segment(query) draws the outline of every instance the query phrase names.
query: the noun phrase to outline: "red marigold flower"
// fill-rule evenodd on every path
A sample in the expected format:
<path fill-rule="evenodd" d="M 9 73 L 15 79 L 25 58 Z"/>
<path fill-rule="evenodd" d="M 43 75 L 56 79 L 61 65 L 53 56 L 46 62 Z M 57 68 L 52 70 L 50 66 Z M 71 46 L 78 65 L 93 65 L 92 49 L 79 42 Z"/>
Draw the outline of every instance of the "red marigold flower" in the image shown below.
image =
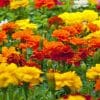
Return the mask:
<path fill-rule="evenodd" d="M 8 64 L 13 63 L 17 64 L 18 66 L 22 66 L 26 65 L 26 61 L 24 57 L 21 55 L 16 54 L 12 53 L 12 54 L 8 56 L 7 61 Z"/>
<path fill-rule="evenodd" d="M 63 47 L 58 47 L 52 50 L 51 51 L 51 59 L 61 61 L 59 60 L 63 61 L 66 61 L 66 59 L 70 59 L 74 56 L 74 52 L 73 51 L 70 47 L 71 46 L 61 46 Z"/>
<path fill-rule="evenodd" d="M 70 59 L 66 59 L 66 63 L 70 64 L 71 65 L 80 66 L 80 63 L 81 59 L 78 53 L 75 53 L 73 57 Z"/>
<path fill-rule="evenodd" d="M 44 52 L 42 51 L 34 51 L 34 53 L 31 57 L 31 59 L 42 60 L 44 59 Z"/>
<path fill-rule="evenodd" d="M 54 24 L 59 25 L 63 25 L 63 20 L 57 16 L 54 16 L 50 18 L 49 17 L 48 22 L 50 26 Z"/>
<path fill-rule="evenodd" d="M 8 5 L 9 5 L 10 1 L 11 0 L 0 0 L 0 7 L 4 7 Z"/>
<path fill-rule="evenodd" d="M 81 48 L 78 50 L 79 54 L 79 55 L 82 60 L 88 57 L 86 56 L 89 56 L 89 52 L 88 48 Z"/>
<path fill-rule="evenodd" d="M 97 6 L 96 4 L 96 8 L 99 12 L 100 10 L 100 4 L 98 4 Z"/>

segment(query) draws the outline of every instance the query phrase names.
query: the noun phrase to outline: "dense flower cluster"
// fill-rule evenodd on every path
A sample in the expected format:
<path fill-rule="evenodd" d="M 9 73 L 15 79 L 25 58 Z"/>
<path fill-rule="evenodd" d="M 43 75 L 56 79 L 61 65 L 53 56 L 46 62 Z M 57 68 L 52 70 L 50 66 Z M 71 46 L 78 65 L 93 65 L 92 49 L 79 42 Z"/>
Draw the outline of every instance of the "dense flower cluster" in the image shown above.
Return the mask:
<path fill-rule="evenodd" d="M 43 72 L 41 70 L 34 67 L 22 66 L 24 67 L 17 67 L 17 65 L 12 63 L 13 64 L 1 63 L 0 66 L 0 88 L 5 87 L 7 87 L 12 84 L 13 85 L 17 85 L 21 82 L 24 82 L 29 83 L 34 86 L 35 85 L 39 84 L 42 80 L 40 77 L 40 74 Z"/>
<path fill-rule="evenodd" d="M 100 100 L 100 41 L 100 13 L 97 12 L 100 10 L 100 0 L 0 0 L 0 100 L 10 100 L 14 99 L 23 100 L 78 100 Z"/>

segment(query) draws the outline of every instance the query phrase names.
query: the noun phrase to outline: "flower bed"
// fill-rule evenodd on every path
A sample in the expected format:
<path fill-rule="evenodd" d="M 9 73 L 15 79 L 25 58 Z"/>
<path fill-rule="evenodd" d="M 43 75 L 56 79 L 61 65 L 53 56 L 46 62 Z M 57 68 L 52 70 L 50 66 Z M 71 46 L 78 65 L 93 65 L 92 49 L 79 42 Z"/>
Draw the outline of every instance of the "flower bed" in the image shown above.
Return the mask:
<path fill-rule="evenodd" d="M 0 100 L 100 100 L 100 1 L 98 0 L 82 0 L 24 0 L 0 0 Z"/>

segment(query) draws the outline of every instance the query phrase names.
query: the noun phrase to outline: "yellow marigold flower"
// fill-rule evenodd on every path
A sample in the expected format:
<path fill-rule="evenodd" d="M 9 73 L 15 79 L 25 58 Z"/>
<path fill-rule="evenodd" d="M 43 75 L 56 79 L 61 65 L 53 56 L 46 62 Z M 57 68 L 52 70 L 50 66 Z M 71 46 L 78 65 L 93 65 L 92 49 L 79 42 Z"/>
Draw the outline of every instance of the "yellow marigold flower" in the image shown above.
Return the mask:
<path fill-rule="evenodd" d="M 66 12 L 62 14 L 59 15 L 58 17 L 59 17 L 64 21 L 66 25 L 70 24 L 74 24 L 84 22 L 84 21 L 89 22 L 93 21 L 97 19 L 98 19 L 98 13 L 93 10 L 84 10 L 83 12 L 79 12 L 71 13 Z M 88 17 L 89 16 L 91 17 Z"/>
<path fill-rule="evenodd" d="M 87 21 L 90 22 L 95 20 L 98 19 L 99 15 L 98 17 L 98 13 L 93 10 L 84 10 L 82 14 L 83 14 L 83 21 Z"/>
<path fill-rule="evenodd" d="M 56 86 L 56 90 L 57 90 L 65 86 L 67 86 L 73 90 L 79 90 L 81 88 L 82 84 L 80 77 L 76 75 L 77 74 L 73 71 L 74 72 L 69 71 L 71 72 L 61 73 L 63 74 L 59 73 L 54 73 L 55 81 Z"/>
<path fill-rule="evenodd" d="M 29 1 L 27 0 L 12 0 L 10 3 L 10 9 L 17 9 L 18 8 L 27 6 L 29 3 Z"/>
<path fill-rule="evenodd" d="M 73 13 L 69 13 L 65 12 L 65 13 L 59 15 L 60 18 L 67 24 L 73 24 L 78 23 L 82 21 L 82 15 L 81 14 L 83 13 L 79 12 Z"/>
<path fill-rule="evenodd" d="M 15 47 L 9 47 L 11 48 L 3 47 L 2 48 L 2 55 L 3 57 L 7 57 L 11 54 L 13 53 L 18 54 L 20 53 L 16 51 Z"/>
<path fill-rule="evenodd" d="M 96 24 L 99 28 L 100 26 L 100 19 L 98 20 L 93 21 L 93 24 Z"/>
<path fill-rule="evenodd" d="M 2 87 L 6 87 L 10 85 L 10 84 L 17 85 L 18 83 L 18 81 L 15 75 L 15 72 L 17 68 L 18 67 L 14 64 L 1 63 L 0 66 L 0 89 Z"/>
<path fill-rule="evenodd" d="M 100 38 L 100 31 L 96 31 L 96 32 L 91 33 L 88 35 L 84 37 L 84 39 L 88 39 L 95 38 Z"/>
<path fill-rule="evenodd" d="M 16 77 L 22 82 L 26 82 L 32 84 L 30 85 L 35 85 L 39 84 L 42 80 L 40 77 L 40 76 L 42 73 L 43 72 L 39 69 L 35 67 L 31 67 L 26 66 L 22 67 L 19 67 L 16 72 Z"/>
<path fill-rule="evenodd" d="M 6 87 L 10 85 L 10 84 L 17 85 L 18 83 L 17 79 L 9 73 L 5 72 L 6 73 L 2 73 L 0 76 L 0 89 L 2 87 Z"/>
<path fill-rule="evenodd" d="M 71 94 L 68 98 L 68 99 L 65 100 L 86 100 L 83 96 L 77 95 L 73 96 Z"/>
<path fill-rule="evenodd" d="M 32 23 L 31 24 L 29 19 L 24 19 L 22 20 L 17 20 L 15 23 L 21 28 L 19 29 L 24 29 L 22 30 L 27 29 L 37 29 L 38 26 L 36 24 Z"/>
<path fill-rule="evenodd" d="M 94 79 L 93 80 L 97 77 L 100 77 L 100 64 L 96 64 L 96 66 L 89 69 L 88 70 L 86 74 L 86 77 L 90 79 Z"/>

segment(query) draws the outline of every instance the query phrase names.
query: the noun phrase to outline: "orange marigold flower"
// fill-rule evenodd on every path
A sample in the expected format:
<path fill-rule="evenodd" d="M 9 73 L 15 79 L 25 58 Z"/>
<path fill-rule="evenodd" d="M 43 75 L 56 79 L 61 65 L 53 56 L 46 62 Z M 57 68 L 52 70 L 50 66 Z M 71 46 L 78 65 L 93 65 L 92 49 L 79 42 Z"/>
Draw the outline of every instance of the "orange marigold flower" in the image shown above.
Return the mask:
<path fill-rule="evenodd" d="M 20 45 L 18 46 L 23 49 L 24 49 L 29 47 L 35 49 L 36 49 L 40 46 L 39 45 L 41 38 L 41 36 L 37 35 L 33 35 L 34 33 L 30 30 L 23 30 L 25 31 L 20 31 L 15 33 L 12 35 L 13 39 L 17 39 L 21 41 Z"/>
<path fill-rule="evenodd" d="M 18 54 L 20 53 L 16 51 L 15 47 L 9 47 L 11 48 L 3 47 L 2 48 L 2 54 L 4 57 L 8 57 L 10 54 L 15 53 L 13 54 Z"/>
<path fill-rule="evenodd" d="M 95 48 L 100 48 L 100 38 L 93 38 L 89 40 L 89 45 L 88 43 L 89 47 L 93 48 L 97 49 Z"/>
<path fill-rule="evenodd" d="M 96 24 L 90 23 L 89 22 L 88 27 L 91 32 L 95 32 L 95 31 L 99 30 L 99 28 Z"/>
<path fill-rule="evenodd" d="M 18 26 L 13 22 L 10 22 L 2 25 L 2 30 L 7 32 L 12 33 L 16 30 L 14 29 L 17 29 Z"/>
<path fill-rule="evenodd" d="M 32 31 L 33 30 L 22 30 L 24 31 L 20 31 L 16 32 L 12 35 L 13 39 L 18 39 L 24 41 L 24 39 L 28 39 L 32 37 L 30 36 L 34 34 Z"/>
<path fill-rule="evenodd" d="M 77 29 L 72 26 L 66 26 L 61 29 L 68 31 L 70 34 L 70 36 L 76 36 L 74 35 L 79 34 L 77 30 L 75 30 Z"/>
<path fill-rule="evenodd" d="M 58 40 L 63 41 L 69 41 L 70 32 L 69 34 L 69 32 L 65 30 L 59 29 L 60 30 L 55 30 L 52 35 L 52 36 L 57 38 Z"/>
<path fill-rule="evenodd" d="M 35 8 L 47 7 L 49 9 L 53 8 L 57 5 L 59 5 L 64 4 L 58 0 L 36 0 L 34 1 L 35 3 Z"/>
<path fill-rule="evenodd" d="M 1 31 L 0 34 L 0 42 L 1 42 L 7 38 L 6 32 L 5 31 Z"/>
<path fill-rule="evenodd" d="M 100 91 L 100 79 L 97 79 L 96 82 L 95 87 L 95 91 Z"/>
<path fill-rule="evenodd" d="M 74 45 L 82 45 L 86 44 L 86 41 L 84 39 L 76 37 L 72 37 L 71 39 L 70 37 L 70 43 Z"/>
<path fill-rule="evenodd" d="M 51 55 L 51 50 L 55 49 L 55 48 L 64 46 L 65 45 L 61 42 L 57 42 L 53 41 L 52 42 L 44 41 L 43 46 L 44 53 L 46 57 L 50 57 Z"/>
<path fill-rule="evenodd" d="M 77 31 L 78 33 L 76 34 L 80 34 L 83 30 L 83 24 L 81 23 L 76 23 L 78 24 L 74 24 L 73 26 Z"/>
<path fill-rule="evenodd" d="M 54 0 L 35 0 L 35 8 L 37 8 L 46 7 L 50 9 L 54 7 L 55 7 L 55 3 Z"/>

